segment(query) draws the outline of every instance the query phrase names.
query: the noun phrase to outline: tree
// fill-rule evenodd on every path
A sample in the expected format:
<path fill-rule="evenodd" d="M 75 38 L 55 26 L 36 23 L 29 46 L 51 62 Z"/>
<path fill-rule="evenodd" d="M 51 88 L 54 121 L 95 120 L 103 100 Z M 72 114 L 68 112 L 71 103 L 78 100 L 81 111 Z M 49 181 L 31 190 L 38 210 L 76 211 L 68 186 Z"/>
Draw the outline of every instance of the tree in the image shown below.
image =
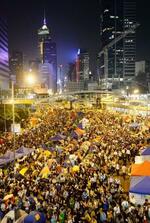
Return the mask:
<path fill-rule="evenodd" d="M 7 130 L 9 130 L 12 122 L 13 117 L 12 110 L 12 106 L 10 105 L 5 105 L 5 113 L 4 110 L 4 105 L 1 105 L 0 108 L 0 131 L 4 131 L 5 127 L 5 123 L 4 123 L 6 120 L 6 124 Z M 29 112 L 28 108 L 24 107 L 21 107 L 15 106 L 15 122 L 18 123 L 22 124 L 22 120 L 27 120 L 27 119 L 29 116 Z"/>

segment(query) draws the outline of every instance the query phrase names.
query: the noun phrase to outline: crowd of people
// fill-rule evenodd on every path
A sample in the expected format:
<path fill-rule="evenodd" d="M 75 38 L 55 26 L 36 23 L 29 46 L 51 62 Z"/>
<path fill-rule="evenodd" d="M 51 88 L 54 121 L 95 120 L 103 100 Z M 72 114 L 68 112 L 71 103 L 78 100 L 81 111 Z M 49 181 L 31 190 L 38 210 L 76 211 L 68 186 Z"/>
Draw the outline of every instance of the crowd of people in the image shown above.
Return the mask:
<path fill-rule="evenodd" d="M 132 122 L 132 118 L 127 122 L 121 114 L 117 113 L 97 110 L 95 109 L 80 111 L 49 107 L 40 109 L 40 119 L 37 125 L 25 131 L 16 138 L 16 149 L 23 147 L 35 149 L 31 154 L 15 161 L 0 169 L 0 213 L 1 219 L 9 211 L 15 209 L 19 209 L 23 210 L 27 213 L 37 210 L 45 214 L 47 222 L 54 223 L 78 223 L 82 222 L 97 223 L 119 223 L 150 222 L 150 205 L 147 200 L 143 205 L 136 205 L 133 199 L 129 201 L 128 191 L 123 187 L 121 178 L 125 182 L 129 180 L 130 167 L 133 162 L 136 155 L 138 155 L 141 148 L 146 145 L 146 136 L 148 136 L 149 128 L 143 131 L 139 128 L 132 130 L 129 126 L 129 122 Z M 3 143 L 0 144 L 2 154 L 13 148 L 13 140 L 4 138 Z M 60 135 L 62 138 L 58 140 L 52 140 L 55 135 Z M 83 127 L 81 122 L 84 118 L 88 124 Z M 26 167 L 26 172 L 22 175 L 19 171 Z M 4 197 L 11 194 L 7 201 Z M 46 173 L 42 172 L 45 167 Z M 83 129 L 77 132 L 77 129 Z"/>

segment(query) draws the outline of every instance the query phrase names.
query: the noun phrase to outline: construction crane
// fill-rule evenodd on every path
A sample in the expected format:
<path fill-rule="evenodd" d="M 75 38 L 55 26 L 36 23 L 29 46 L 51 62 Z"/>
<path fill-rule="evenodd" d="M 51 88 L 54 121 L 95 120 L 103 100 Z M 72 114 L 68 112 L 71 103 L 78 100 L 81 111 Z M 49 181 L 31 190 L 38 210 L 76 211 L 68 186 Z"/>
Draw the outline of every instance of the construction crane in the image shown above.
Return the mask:
<path fill-rule="evenodd" d="M 138 23 L 134 24 L 129 28 L 130 29 L 124 31 L 121 35 L 117 37 L 108 44 L 105 46 L 103 48 L 100 52 L 99 55 L 100 57 L 103 53 L 104 55 L 104 76 L 106 81 L 106 85 L 107 87 L 108 75 L 108 52 L 109 48 L 110 48 L 118 42 L 129 34 L 132 33 L 134 33 L 135 29 L 139 27 L 141 25 Z"/>

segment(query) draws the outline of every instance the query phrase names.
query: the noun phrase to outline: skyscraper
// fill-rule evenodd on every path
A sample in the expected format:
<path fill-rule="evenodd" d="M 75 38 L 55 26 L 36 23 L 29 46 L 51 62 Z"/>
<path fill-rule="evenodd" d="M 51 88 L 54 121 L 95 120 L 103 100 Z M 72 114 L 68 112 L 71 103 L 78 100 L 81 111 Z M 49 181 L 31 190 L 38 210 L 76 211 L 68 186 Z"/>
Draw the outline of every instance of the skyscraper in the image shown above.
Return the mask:
<path fill-rule="evenodd" d="M 47 78 L 46 79 L 49 80 L 49 83 L 44 83 L 48 85 L 47 86 L 52 88 L 52 91 L 56 92 L 57 88 L 57 58 L 56 47 L 56 43 L 52 41 L 50 34 L 49 28 L 47 26 L 45 17 L 44 15 L 44 20 L 42 28 L 41 27 L 38 31 L 38 40 L 39 54 L 40 60 L 42 64 L 45 64 L 44 67 L 47 65 L 52 68 L 50 69 L 49 68 L 46 70 L 50 70 L 49 73 L 46 74 L 50 76 Z M 43 70 L 42 68 L 41 70 Z M 45 80 L 45 78 L 43 79 Z M 45 77 L 45 74 L 44 75 Z"/>
<path fill-rule="evenodd" d="M 13 51 L 11 54 L 10 59 L 9 57 L 9 62 L 11 75 L 15 76 L 16 80 L 16 85 L 19 87 L 21 87 L 23 82 L 24 82 L 23 77 L 23 53 L 18 51 Z"/>
<path fill-rule="evenodd" d="M 8 89 L 9 87 L 9 67 L 8 50 L 8 30 L 7 23 L 5 19 L 0 17 L 0 88 L 3 89 Z"/>
<path fill-rule="evenodd" d="M 121 35 L 125 30 L 130 28 L 136 21 L 136 9 L 135 0 L 101 0 L 101 22 L 100 27 L 101 45 L 101 49 L 117 37 Z M 121 40 L 115 44 L 109 49 L 108 54 L 108 77 L 112 82 L 117 81 L 124 80 L 128 80 L 135 76 L 135 68 L 136 48 L 135 33 L 132 33 Z M 101 58 L 100 71 L 100 75 L 103 79 L 104 75 L 104 63 L 103 58 Z"/>
<path fill-rule="evenodd" d="M 74 63 L 69 63 L 68 66 L 68 70 L 67 77 L 69 81 L 76 81 L 76 64 Z"/>
<path fill-rule="evenodd" d="M 87 51 L 82 49 L 81 51 L 79 48 L 76 60 L 76 79 L 77 83 L 79 81 L 85 81 L 89 80 L 89 53 Z"/>
<path fill-rule="evenodd" d="M 124 77 L 130 77 L 132 78 L 135 74 L 135 70 L 136 52 L 136 36 L 135 32 L 130 34 L 124 38 Z M 124 0 L 124 30 L 125 30 L 129 29 L 132 25 L 136 23 L 136 0 Z"/>

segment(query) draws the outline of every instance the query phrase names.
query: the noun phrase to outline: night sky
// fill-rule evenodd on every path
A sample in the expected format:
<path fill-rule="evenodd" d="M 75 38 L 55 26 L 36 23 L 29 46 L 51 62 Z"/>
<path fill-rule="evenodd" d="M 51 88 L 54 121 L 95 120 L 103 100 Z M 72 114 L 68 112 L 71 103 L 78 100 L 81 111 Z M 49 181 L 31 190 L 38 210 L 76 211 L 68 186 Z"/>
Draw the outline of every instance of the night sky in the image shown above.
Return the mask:
<path fill-rule="evenodd" d="M 37 55 L 37 30 L 42 26 L 43 20 L 43 12 L 45 7 L 46 14 L 47 20 L 47 24 L 50 29 L 51 34 L 52 38 L 57 44 L 58 64 L 64 64 L 64 66 L 69 62 L 73 61 L 75 57 L 78 48 L 84 48 L 88 49 L 92 58 L 92 61 L 94 61 L 94 55 L 98 51 L 100 43 L 99 36 L 99 23 L 100 15 L 99 17 L 100 6 L 98 0 L 48 0 L 44 2 L 43 0 L 25 0 L 1 0 L 0 3 L 8 17 L 9 35 L 9 43 L 10 51 L 14 49 L 17 50 L 23 51 L 23 52 L 27 61 L 29 59 L 34 59 Z M 150 59 L 150 31 L 149 27 L 150 15 L 150 0 L 137 0 L 137 20 L 141 25 L 137 32 L 137 59 Z"/>

